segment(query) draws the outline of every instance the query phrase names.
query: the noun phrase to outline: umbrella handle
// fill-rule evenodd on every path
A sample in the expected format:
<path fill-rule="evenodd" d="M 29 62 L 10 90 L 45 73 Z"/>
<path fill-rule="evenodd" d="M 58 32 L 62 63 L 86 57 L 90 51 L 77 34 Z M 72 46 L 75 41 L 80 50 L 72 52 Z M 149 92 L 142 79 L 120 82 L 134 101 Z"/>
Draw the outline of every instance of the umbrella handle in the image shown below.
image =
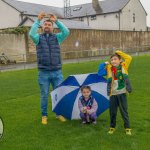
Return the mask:
<path fill-rule="evenodd" d="M 90 119 L 88 114 L 86 114 L 87 123 L 88 122 L 90 122 Z"/>

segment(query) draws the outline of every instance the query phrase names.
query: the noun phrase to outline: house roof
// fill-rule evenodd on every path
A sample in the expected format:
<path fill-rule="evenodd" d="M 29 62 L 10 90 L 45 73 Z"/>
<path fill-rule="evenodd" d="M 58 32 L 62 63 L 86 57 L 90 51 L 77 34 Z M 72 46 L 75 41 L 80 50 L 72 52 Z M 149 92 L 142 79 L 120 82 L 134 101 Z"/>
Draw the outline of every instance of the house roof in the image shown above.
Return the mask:
<path fill-rule="evenodd" d="M 59 19 L 62 23 L 66 25 L 69 29 L 91 29 L 91 27 L 90 27 L 86 24 L 84 22 L 72 20 L 66 19 Z M 33 17 L 29 16 L 25 18 L 24 19 L 19 25 L 20 26 L 25 24 L 25 23 L 28 19 L 32 21 L 33 22 L 35 22 L 37 19 L 37 17 Z M 54 28 L 58 28 L 55 24 L 54 27 Z"/>
<path fill-rule="evenodd" d="M 89 16 L 97 14 L 105 14 L 118 12 L 124 8 L 128 3 L 131 0 L 106 0 L 102 1 L 99 1 L 100 6 L 102 10 L 101 12 L 96 12 L 93 7 L 92 3 L 83 4 L 72 6 L 71 7 L 71 17 L 69 18 L 74 18 L 78 17 Z M 33 16 L 37 16 L 41 11 L 45 11 L 47 13 L 52 13 L 56 15 L 60 18 L 64 18 L 64 8 L 54 7 L 55 6 L 40 5 L 42 4 L 29 3 L 20 1 L 12 0 L 1 0 L 3 1 L 10 5 L 10 6 L 14 8 L 20 12 L 22 12 L 25 14 Z M 142 4 L 141 4 L 144 10 L 145 10 Z M 141 3 L 140 0 L 139 2 Z"/>
<path fill-rule="evenodd" d="M 52 13 L 56 15 L 61 18 L 63 18 L 63 8 L 56 7 L 44 5 L 32 3 L 22 2 L 23 1 L 9 0 L 2 0 L 5 2 L 9 5 L 14 8 L 20 12 L 23 12 L 23 14 L 31 15 L 33 16 L 37 16 L 41 11 L 45 11 L 45 12 L 50 14 L 51 13 Z"/>
<path fill-rule="evenodd" d="M 23 12 L 24 14 L 33 15 L 38 15 L 40 11 L 45 11 L 47 13 L 53 13 L 57 15 L 58 16 L 63 18 L 64 14 L 64 9 L 62 8 L 50 6 L 38 4 L 24 2 L 20 1 L 12 0 L 2 0 L 4 1 L 11 6 L 16 9 L 20 12 Z M 102 9 L 102 12 L 100 14 L 110 13 L 117 12 L 123 8 L 130 0 L 107 0 L 103 1 L 100 1 L 99 3 Z M 84 16 L 97 14 L 97 13 L 94 9 L 92 5 L 92 3 L 86 3 L 88 4 L 83 4 L 79 5 L 71 6 L 71 18 L 74 17 L 79 17 Z"/>
<path fill-rule="evenodd" d="M 104 14 L 118 12 L 123 9 L 130 0 L 107 0 L 103 1 L 99 1 L 100 6 L 102 10 L 101 12 L 97 13 L 94 9 L 92 5 L 92 3 L 89 3 L 80 5 L 76 5 L 71 7 L 71 18 L 73 17 L 77 17 L 88 16 L 98 14 Z"/>

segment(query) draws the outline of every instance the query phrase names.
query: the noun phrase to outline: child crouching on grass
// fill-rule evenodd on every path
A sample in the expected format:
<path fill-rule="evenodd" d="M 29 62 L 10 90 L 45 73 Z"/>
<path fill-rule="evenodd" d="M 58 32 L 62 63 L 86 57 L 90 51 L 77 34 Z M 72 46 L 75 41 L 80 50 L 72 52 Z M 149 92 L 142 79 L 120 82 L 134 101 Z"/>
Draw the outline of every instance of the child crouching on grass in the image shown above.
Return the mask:
<path fill-rule="evenodd" d="M 82 88 L 81 86 L 81 91 L 82 95 L 79 99 L 78 104 L 80 112 L 80 116 L 82 120 L 82 124 L 87 124 L 91 122 L 94 124 L 96 124 L 96 120 L 97 116 L 96 114 L 98 107 L 98 105 L 96 101 L 92 96 L 91 94 L 91 90 L 90 86 L 83 86 Z"/>
<path fill-rule="evenodd" d="M 127 98 L 126 93 L 129 92 L 130 94 L 131 90 L 131 87 L 130 82 L 128 76 L 128 68 L 131 62 L 132 58 L 131 56 L 126 54 L 121 51 L 117 50 L 110 58 L 110 62 L 111 63 L 107 62 L 100 64 L 98 73 L 100 77 L 101 76 L 107 76 L 108 83 L 107 86 L 107 93 L 109 97 L 110 95 L 110 128 L 108 134 L 113 134 L 115 130 L 116 124 L 116 120 L 117 112 L 118 106 L 120 111 L 120 112 L 124 121 L 124 125 L 125 131 L 127 135 L 131 135 L 131 132 L 129 120 L 127 108 Z M 123 59 L 124 61 L 121 60 Z"/>

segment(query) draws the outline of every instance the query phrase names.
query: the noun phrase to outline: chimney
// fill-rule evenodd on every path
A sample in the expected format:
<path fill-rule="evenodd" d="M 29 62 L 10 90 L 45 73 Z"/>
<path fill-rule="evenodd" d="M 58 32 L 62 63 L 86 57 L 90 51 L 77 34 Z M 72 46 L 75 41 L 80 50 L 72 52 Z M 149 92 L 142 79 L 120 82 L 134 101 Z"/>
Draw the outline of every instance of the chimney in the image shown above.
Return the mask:
<path fill-rule="evenodd" d="M 99 3 L 99 0 L 92 0 L 92 4 L 94 9 L 96 12 L 97 13 L 101 13 L 102 11 L 102 9 Z"/>

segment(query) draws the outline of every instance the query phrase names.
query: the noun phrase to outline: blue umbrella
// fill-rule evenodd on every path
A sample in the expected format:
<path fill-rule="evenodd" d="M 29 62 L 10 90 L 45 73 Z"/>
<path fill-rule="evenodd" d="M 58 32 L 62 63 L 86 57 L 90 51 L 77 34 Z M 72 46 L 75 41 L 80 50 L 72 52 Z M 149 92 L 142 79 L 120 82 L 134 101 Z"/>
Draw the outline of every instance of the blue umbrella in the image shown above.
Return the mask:
<path fill-rule="evenodd" d="M 97 113 L 98 116 L 106 110 L 109 106 L 109 98 L 107 95 L 107 83 L 106 79 L 98 76 L 98 74 L 82 74 L 80 75 L 72 75 L 70 76 L 59 85 L 55 90 L 51 92 L 52 104 L 52 111 L 59 115 L 61 115 L 68 119 L 78 119 L 81 117 L 79 116 L 80 112 L 78 106 L 78 101 L 81 94 L 80 88 L 85 85 L 87 85 L 91 87 L 92 91 L 92 96 L 94 97 L 98 104 L 98 108 Z"/>

